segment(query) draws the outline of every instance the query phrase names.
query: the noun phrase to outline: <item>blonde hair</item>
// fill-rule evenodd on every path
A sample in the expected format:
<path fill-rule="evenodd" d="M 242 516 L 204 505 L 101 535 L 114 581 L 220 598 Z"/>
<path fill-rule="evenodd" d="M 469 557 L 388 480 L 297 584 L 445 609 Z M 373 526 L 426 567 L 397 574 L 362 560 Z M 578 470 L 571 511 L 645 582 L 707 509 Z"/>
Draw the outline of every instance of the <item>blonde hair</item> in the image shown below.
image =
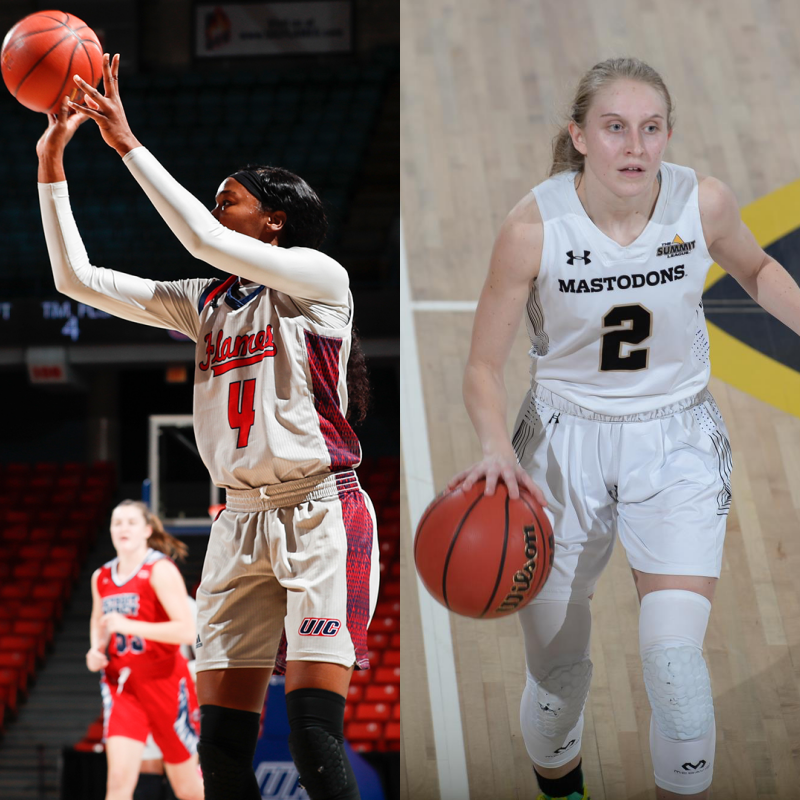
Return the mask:
<path fill-rule="evenodd" d="M 597 64 L 584 74 L 577 87 L 570 109 L 569 120 L 575 122 L 580 128 L 585 125 L 587 113 L 597 93 L 603 88 L 618 80 L 625 79 L 638 81 L 651 86 L 661 94 L 667 107 L 667 128 L 671 131 L 674 125 L 674 112 L 671 96 L 660 74 L 647 64 L 635 58 L 612 58 Z M 568 171 L 582 172 L 584 168 L 584 156 L 574 147 L 568 125 L 564 125 L 553 140 L 553 161 L 549 172 L 549 176 Z"/>
<path fill-rule="evenodd" d="M 163 524 L 159 517 L 151 511 L 149 507 L 143 502 L 130 499 L 126 499 L 117 504 L 116 508 L 133 506 L 140 510 L 147 524 L 151 526 L 152 532 L 147 541 L 147 545 L 152 548 L 164 553 L 174 560 L 184 560 L 188 554 L 188 549 L 187 545 L 169 534 L 164 528 Z"/>

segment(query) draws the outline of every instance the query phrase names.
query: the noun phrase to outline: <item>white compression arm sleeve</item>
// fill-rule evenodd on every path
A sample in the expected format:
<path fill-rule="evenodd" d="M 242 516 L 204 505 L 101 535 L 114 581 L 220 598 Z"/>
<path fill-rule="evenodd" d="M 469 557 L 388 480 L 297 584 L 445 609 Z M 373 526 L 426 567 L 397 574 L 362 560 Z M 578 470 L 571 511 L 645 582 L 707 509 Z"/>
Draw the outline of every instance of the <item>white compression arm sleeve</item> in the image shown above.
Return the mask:
<path fill-rule="evenodd" d="M 41 212 L 46 242 L 57 290 L 71 298 L 126 320 L 169 329 L 176 329 L 196 340 L 198 326 L 197 318 L 186 292 L 188 281 L 169 282 L 163 283 L 116 271 L 93 266 L 90 262 L 71 210 L 66 181 L 48 184 L 38 183 Z"/>
<path fill-rule="evenodd" d="M 302 247 L 282 248 L 268 245 L 253 238 L 228 229 L 219 223 L 200 201 L 178 183 L 145 147 L 136 147 L 122 159 L 169 227 L 190 254 L 229 274 L 236 275 L 294 297 L 344 307 L 348 305 L 349 275 L 339 263 L 317 250 Z"/>

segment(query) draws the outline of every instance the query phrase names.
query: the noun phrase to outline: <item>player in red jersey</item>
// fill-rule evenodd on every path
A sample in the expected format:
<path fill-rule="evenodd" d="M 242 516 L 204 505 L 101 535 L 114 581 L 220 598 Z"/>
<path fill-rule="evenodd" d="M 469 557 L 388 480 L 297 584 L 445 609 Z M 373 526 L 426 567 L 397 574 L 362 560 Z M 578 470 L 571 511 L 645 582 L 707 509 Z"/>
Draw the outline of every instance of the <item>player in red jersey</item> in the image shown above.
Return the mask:
<path fill-rule="evenodd" d="M 183 579 L 170 556 L 184 557 L 187 547 L 165 532 L 160 521 L 142 502 L 125 500 L 114 509 L 111 520 L 111 537 L 118 556 L 95 571 L 92 577 L 93 607 L 90 626 L 91 646 L 85 660 L 90 671 L 103 671 L 101 685 L 104 707 L 104 735 L 108 764 L 107 800 L 131 800 L 137 783 L 144 745 L 150 731 L 163 754 L 166 772 L 174 792 L 180 800 L 200 800 L 205 796 L 198 768 L 197 745 L 199 733 L 199 711 L 194 685 L 184 656 L 178 651 L 181 644 L 194 644 L 196 632 Z"/>

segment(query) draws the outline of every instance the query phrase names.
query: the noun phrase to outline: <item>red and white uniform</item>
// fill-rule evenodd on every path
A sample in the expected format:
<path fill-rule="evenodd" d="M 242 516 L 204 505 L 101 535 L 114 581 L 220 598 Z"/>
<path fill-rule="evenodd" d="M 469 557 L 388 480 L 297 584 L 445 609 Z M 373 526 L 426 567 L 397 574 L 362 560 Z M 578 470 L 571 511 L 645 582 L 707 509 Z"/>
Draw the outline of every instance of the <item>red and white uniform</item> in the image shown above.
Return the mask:
<path fill-rule="evenodd" d="M 196 342 L 194 420 L 198 448 L 215 484 L 228 490 L 227 510 L 213 526 L 198 599 L 198 670 L 236 666 L 272 666 L 285 660 L 319 660 L 367 668 L 366 631 L 378 595 L 379 563 L 374 512 L 353 471 L 362 460 L 359 442 L 346 419 L 348 401 L 346 375 L 351 343 L 353 309 L 347 273 L 337 262 L 314 248 L 277 248 L 222 226 L 193 195 L 180 186 L 144 147 L 129 152 L 123 160 L 168 225 L 191 254 L 230 274 L 229 278 L 157 282 L 91 265 L 72 216 L 66 182 L 39 185 L 43 223 L 57 288 L 77 300 L 124 319 L 182 332 Z M 265 616 L 264 596 L 275 596 Z M 260 560 L 251 558 L 257 539 Z"/>
<path fill-rule="evenodd" d="M 181 763 L 195 754 L 199 731 L 199 710 L 193 682 L 185 657 L 181 654 L 179 646 L 116 633 L 112 635 L 108 648 L 109 663 L 103 673 L 101 684 L 104 708 L 104 740 L 111 736 L 123 736 L 145 742 L 150 731 L 168 763 Z M 161 552 L 149 549 L 144 562 L 130 575 L 120 576 L 118 572 L 118 557 L 107 563 L 98 572 L 97 587 L 101 600 L 103 614 L 117 612 L 129 618 L 153 623 L 166 622 L 170 619 L 160 602 L 151 583 L 152 568 L 158 561 L 168 557 Z"/>

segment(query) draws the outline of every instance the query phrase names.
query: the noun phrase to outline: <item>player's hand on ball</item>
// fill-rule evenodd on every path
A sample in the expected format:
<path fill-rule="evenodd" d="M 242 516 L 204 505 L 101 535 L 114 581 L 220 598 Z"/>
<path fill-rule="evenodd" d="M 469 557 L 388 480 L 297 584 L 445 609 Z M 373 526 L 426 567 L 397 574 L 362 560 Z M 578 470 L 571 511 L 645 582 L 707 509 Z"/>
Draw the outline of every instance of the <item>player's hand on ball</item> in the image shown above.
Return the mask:
<path fill-rule="evenodd" d="M 86 653 L 86 661 L 88 669 L 93 672 L 103 669 L 108 666 L 108 659 L 105 654 L 98 649 L 92 648 Z"/>
<path fill-rule="evenodd" d="M 485 495 L 493 495 L 496 489 L 498 480 L 502 480 L 507 486 L 509 495 L 512 499 L 518 499 L 520 486 L 528 491 L 542 507 L 546 507 L 547 503 L 542 491 L 519 465 L 514 456 L 491 455 L 484 457 L 481 461 L 453 477 L 446 487 L 450 491 L 460 488 L 467 492 L 478 481 L 484 478 L 486 482 Z"/>
<path fill-rule="evenodd" d="M 86 121 L 87 117 L 79 111 L 70 110 L 66 95 L 62 100 L 61 105 L 57 114 L 48 115 L 48 126 L 38 141 L 36 147 L 37 156 L 42 160 L 52 156 L 60 157 L 63 153 L 64 149 L 73 136 L 78 127 Z"/>
<path fill-rule="evenodd" d="M 124 634 L 130 633 L 130 624 L 131 620 L 127 617 L 117 612 L 110 612 L 102 616 L 100 621 L 103 630 L 105 634 L 119 633 Z"/>
<path fill-rule="evenodd" d="M 120 97 L 118 84 L 119 62 L 119 54 L 114 55 L 113 60 L 107 52 L 103 57 L 103 94 L 78 76 L 74 76 L 75 85 L 84 92 L 84 105 L 70 101 L 70 107 L 93 119 L 97 123 L 104 141 L 122 156 L 140 144 L 133 134 L 127 121 Z"/>

